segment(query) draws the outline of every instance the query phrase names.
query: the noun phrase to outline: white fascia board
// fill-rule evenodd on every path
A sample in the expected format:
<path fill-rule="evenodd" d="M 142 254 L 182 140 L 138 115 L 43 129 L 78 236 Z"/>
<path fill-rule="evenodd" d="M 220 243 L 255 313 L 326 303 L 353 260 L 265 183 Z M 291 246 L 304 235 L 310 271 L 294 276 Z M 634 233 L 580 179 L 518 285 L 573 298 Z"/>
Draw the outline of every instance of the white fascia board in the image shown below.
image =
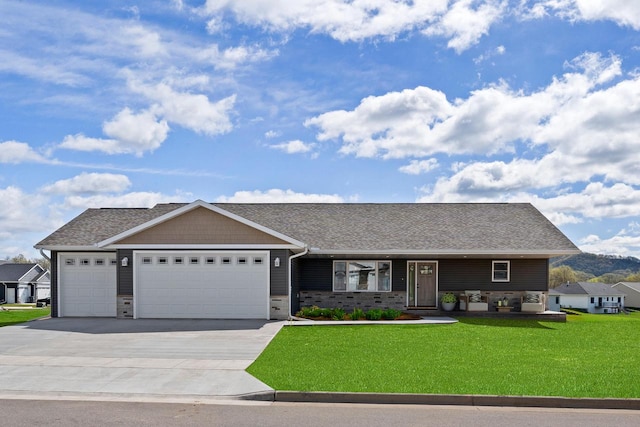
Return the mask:
<path fill-rule="evenodd" d="M 342 250 L 338 249 L 326 250 L 317 249 L 312 248 L 308 253 L 316 255 L 333 255 L 337 254 L 346 255 L 397 255 L 450 256 L 462 257 L 463 256 L 473 256 L 532 257 L 550 257 L 577 254 L 581 251 L 568 250 L 558 251 L 551 250 L 547 251 L 543 250 L 528 251 L 516 250 L 483 251 L 473 250 L 466 251 L 460 250 L 397 250 L 393 249 L 385 250 Z"/>
<path fill-rule="evenodd" d="M 137 226 L 105 240 L 97 243 L 98 247 L 105 247 L 125 238 L 136 234 L 147 229 L 183 214 L 197 208 L 201 207 L 212 211 L 249 226 L 277 238 L 288 242 L 297 247 L 304 247 L 305 244 L 290 237 L 248 220 L 204 201 L 200 200 L 196 201 L 167 213 L 159 217 Z"/>
<path fill-rule="evenodd" d="M 120 249 L 149 250 L 232 250 L 262 250 L 281 249 L 300 250 L 301 248 L 295 245 L 279 244 L 281 245 L 269 244 L 217 244 L 213 245 L 209 244 L 199 244 L 195 245 L 189 244 L 136 244 L 116 245 L 118 244 L 105 247 L 104 249 L 109 249 L 113 250 Z"/>
<path fill-rule="evenodd" d="M 111 251 L 111 250 L 95 246 L 96 245 L 84 246 L 75 246 L 71 245 L 69 246 L 57 245 L 55 246 L 38 246 L 34 248 L 39 249 L 43 249 L 51 251 L 64 252 L 80 252 L 78 251 L 87 252 L 100 252 Z"/>

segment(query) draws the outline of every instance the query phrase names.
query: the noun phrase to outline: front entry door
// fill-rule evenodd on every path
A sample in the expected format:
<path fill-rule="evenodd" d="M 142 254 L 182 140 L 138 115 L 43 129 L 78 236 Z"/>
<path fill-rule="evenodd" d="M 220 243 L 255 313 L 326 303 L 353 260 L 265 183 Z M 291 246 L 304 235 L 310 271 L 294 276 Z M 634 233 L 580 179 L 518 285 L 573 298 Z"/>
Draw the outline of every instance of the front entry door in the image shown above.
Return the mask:
<path fill-rule="evenodd" d="M 409 278 L 408 282 L 409 290 L 409 306 L 420 307 L 437 307 L 437 263 L 433 262 L 409 262 Z"/>

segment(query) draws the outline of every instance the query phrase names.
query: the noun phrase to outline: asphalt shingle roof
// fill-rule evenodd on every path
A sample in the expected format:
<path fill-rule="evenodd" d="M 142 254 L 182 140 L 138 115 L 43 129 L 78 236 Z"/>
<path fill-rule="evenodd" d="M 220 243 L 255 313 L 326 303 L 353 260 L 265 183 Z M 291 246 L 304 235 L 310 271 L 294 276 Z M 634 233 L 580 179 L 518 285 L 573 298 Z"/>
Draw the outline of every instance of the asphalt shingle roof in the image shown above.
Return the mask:
<path fill-rule="evenodd" d="M 616 296 L 624 294 L 624 293 L 614 288 L 610 285 L 602 283 L 579 282 L 577 283 L 573 283 L 563 284 L 549 291 L 550 295 L 554 294 L 571 295 L 586 295 L 609 296 Z"/>
<path fill-rule="evenodd" d="M 391 204 L 238 204 L 214 203 L 215 206 L 307 244 L 311 248 L 318 248 L 324 251 L 359 251 L 400 250 L 499 253 L 537 252 L 541 253 L 578 252 L 576 246 L 535 208 L 530 204 L 486 204 L 423 204 L 419 203 Z M 35 247 L 90 246 L 179 208 L 186 204 L 161 204 L 149 209 L 89 209 L 36 245 Z"/>
<path fill-rule="evenodd" d="M 32 263 L 5 263 L 0 265 L 0 282 L 16 282 L 32 269 L 36 264 Z"/>

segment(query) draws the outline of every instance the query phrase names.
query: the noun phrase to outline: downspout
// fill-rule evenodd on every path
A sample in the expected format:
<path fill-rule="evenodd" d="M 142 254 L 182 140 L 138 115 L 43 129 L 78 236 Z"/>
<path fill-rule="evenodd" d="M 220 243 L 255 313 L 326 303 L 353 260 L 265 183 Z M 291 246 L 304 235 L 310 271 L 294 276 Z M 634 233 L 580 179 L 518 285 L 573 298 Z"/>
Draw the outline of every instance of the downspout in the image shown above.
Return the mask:
<path fill-rule="evenodd" d="M 45 250 L 41 248 L 39 251 L 40 253 L 43 257 L 44 258 L 51 263 L 51 261 L 50 257 L 48 257 L 43 251 Z"/>
<path fill-rule="evenodd" d="M 309 251 L 307 246 L 305 246 L 304 251 L 300 253 L 292 255 L 287 259 L 289 260 L 288 265 L 288 319 L 291 319 L 292 315 L 292 260 L 299 257 L 306 255 Z"/>

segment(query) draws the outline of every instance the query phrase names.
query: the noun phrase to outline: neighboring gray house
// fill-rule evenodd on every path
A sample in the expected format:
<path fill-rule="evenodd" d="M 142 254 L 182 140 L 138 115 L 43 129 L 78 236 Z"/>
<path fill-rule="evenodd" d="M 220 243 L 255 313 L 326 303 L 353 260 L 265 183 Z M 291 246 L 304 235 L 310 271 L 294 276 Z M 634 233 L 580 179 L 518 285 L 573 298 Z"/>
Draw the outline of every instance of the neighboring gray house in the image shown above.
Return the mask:
<path fill-rule="evenodd" d="M 625 307 L 625 294 L 619 290 L 615 289 L 611 285 L 600 283 L 583 282 L 563 284 L 549 291 L 549 309 L 557 311 L 561 308 L 573 308 L 584 309 L 591 313 L 617 313 Z"/>
<path fill-rule="evenodd" d="M 625 295 L 625 306 L 628 307 L 640 308 L 640 282 L 620 282 L 612 285 L 615 289 L 624 293 Z"/>
<path fill-rule="evenodd" d="M 189 204 L 160 204 L 150 208 L 89 209 L 34 246 L 51 251 L 52 277 L 52 315 L 156 318 L 286 318 L 301 307 L 315 304 L 327 307 L 361 308 L 437 309 L 439 295 L 446 291 L 481 290 L 490 300 L 506 293 L 516 302 L 525 291 L 548 291 L 549 257 L 580 253 L 572 242 L 530 204 L 228 204 L 197 201 Z"/>
<path fill-rule="evenodd" d="M 0 302 L 9 303 L 23 303 L 34 302 L 38 298 L 45 298 L 50 296 L 50 278 L 49 273 L 36 263 L 2 263 L 0 266 Z"/>

